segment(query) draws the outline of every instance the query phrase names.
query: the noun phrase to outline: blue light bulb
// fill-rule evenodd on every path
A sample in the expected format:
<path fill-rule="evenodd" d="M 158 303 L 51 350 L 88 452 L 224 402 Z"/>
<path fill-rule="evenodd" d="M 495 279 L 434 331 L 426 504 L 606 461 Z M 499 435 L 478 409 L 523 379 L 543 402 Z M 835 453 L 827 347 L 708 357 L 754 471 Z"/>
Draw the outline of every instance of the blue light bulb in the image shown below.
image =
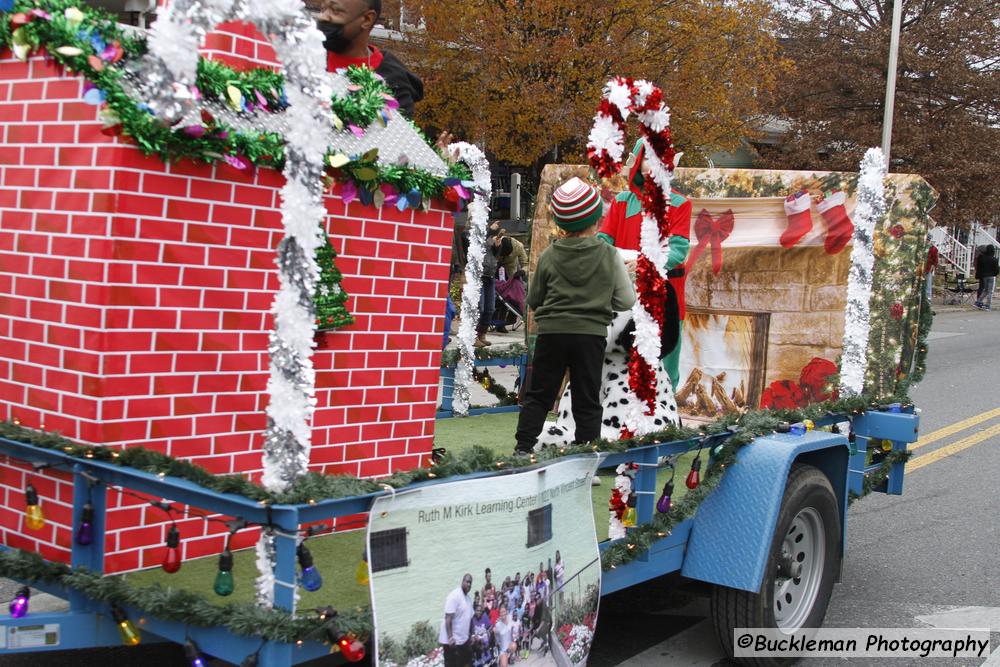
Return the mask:
<path fill-rule="evenodd" d="M 315 567 L 311 553 L 303 543 L 298 546 L 297 552 L 299 564 L 302 569 L 301 578 L 301 583 L 304 589 L 310 592 L 318 591 L 322 585 L 322 578 L 317 568 Z"/>

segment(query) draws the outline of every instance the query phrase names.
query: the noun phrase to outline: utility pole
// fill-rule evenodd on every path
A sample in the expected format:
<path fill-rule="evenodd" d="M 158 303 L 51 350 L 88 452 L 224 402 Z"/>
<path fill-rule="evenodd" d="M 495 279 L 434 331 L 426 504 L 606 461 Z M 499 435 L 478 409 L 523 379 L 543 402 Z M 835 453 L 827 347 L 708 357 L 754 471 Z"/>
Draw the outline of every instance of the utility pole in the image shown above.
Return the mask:
<path fill-rule="evenodd" d="M 894 0 L 892 25 L 885 100 L 882 137 L 882 150 L 885 160 L 887 170 L 891 172 L 890 157 L 896 81 L 902 12 L 902 0 Z"/>

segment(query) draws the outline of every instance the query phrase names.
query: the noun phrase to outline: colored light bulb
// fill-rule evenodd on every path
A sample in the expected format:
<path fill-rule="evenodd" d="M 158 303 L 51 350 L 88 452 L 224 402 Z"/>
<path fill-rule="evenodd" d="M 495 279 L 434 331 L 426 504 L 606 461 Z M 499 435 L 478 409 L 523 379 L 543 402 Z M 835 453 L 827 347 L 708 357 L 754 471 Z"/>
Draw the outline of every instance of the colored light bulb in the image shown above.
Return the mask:
<path fill-rule="evenodd" d="M 657 503 L 657 508 L 658 512 L 663 513 L 669 512 L 672 503 L 671 498 L 674 488 L 674 482 L 671 480 L 666 482 L 661 495 Z"/>
<path fill-rule="evenodd" d="M 790 430 L 791 434 L 799 436 L 806 434 L 807 429 L 806 424 L 799 422 L 791 425 Z"/>
<path fill-rule="evenodd" d="M 359 585 L 366 586 L 369 584 L 369 570 L 367 558 L 367 551 L 363 555 L 362 559 L 358 564 L 356 568 L 355 575 L 356 580 Z"/>
<path fill-rule="evenodd" d="M 687 488 L 694 490 L 700 483 L 700 469 L 701 465 L 700 456 L 696 456 L 692 463 L 691 469 L 685 481 Z"/>
<path fill-rule="evenodd" d="M 124 645 L 133 646 L 138 645 L 141 640 L 139 632 L 128 618 L 124 611 L 117 607 L 112 607 L 111 611 L 113 620 L 118 626 L 122 641 Z"/>
<path fill-rule="evenodd" d="M 635 506 L 636 502 L 634 493 L 629 498 L 626 510 L 623 516 L 622 523 L 624 527 L 635 527 L 637 519 Z"/>
<path fill-rule="evenodd" d="M 85 546 L 90 545 L 93 539 L 93 506 L 88 502 L 82 507 L 80 522 L 75 537 L 77 544 Z"/>
<path fill-rule="evenodd" d="M 301 583 L 304 589 L 311 592 L 319 590 L 322 585 L 322 578 L 317 568 L 315 567 L 311 553 L 303 542 L 298 546 L 297 551 L 299 565 L 302 569 L 301 578 Z"/>
<path fill-rule="evenodd" d="M 233 593 L 234 589 L 234 582 L 232 573 L 233 561 L 233 555 L 227 547 L 222 553 L 219 558 L 218 571 L 214 584 L 214 592 L 220 596 L 227 596 Z"/>
<path fill-rule="evenodd" d="M 350 662 L 360 662 L 365 656 L 365 644 L 350 636 L 345 636 L 340 638 L 336 645 L 345 659 Z"/>
<path fill-rule="evenodd" d="M 16 595 L 9 605 L 9 613 L 12 618 L 21 618 L 28 614 L 30 594 L 30 590 L 27 586 L 23 586 L 18 590 Z"/>
<path fill-rule="evenodd" d="M 192 667 L 205 667 L 205 662 L 200 650 L 196 643 L 193 640 L 189 639 L 184 642 L 184 650 L 185 656 L 191 666 Z"/>
<path fill-rule="evenodd" d="M 890 452 L 893 448 L 893 441 L 886 439 L 881 440 L 881 448 L 883 452 Z"/>
<path fill-rule="evenodd" d="M 803 424 L 807 432 L 811 431 L 815 428 L 815 424 L 812 420 L 808 419 L 804 419 L 806 420 L 803 420 Z"/>
<path fill-rule="evenodd" d="M 182 563 L 179 545 L 180 534 L 176 525 L 172 525 L 168 531 L 166 541 L 166 552 L 161 566 L 164 571 L 168 573 L 176 573 L 180 568 Z"/>
<path fill-rule="evenodd" d="M 37 492 L 33 486 L 29 483 L 26 488 L 25 492 L 26 504 L 26 527 L 33 530 L 38 530 L 45 526 L 45 517 L 39 502 Z"/>

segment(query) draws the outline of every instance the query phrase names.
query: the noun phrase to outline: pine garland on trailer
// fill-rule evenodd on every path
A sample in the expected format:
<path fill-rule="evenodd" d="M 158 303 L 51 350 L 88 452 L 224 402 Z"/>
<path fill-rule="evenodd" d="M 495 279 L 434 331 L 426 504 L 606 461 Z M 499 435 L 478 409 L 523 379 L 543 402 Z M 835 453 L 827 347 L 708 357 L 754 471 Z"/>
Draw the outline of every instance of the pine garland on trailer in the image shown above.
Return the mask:
<path fill-rule="evenodd" d="M 701 502 L 719 485 L 726 467 L 734 463 L 738 450 L 759 436 L 773 433 L 782 424 L 842 415 L 857 415 L 880 404 L 863 395 L 817 404 L 798 410 L 766 410 L 730 415 L 698 429 L 672 426 L 663 431 L 624 441 L 597 441 L 581 446 L 546 449 L 529 456 L 502 456 L 480 445 L 458 455 L 447 453 L 428 468 L 395 474 L 377 481 L 343 476 L 325 476 L 311 473 L 296 481 L 291 490 L 275 495 L 239 476 L 216 476 L 199 467 L 141 447 L 119 450 L 76 444 L 58 435 L 26 429 L 12 422 L 0 422 L 0 435 L 86 459 L 103 460 L 149 472 L 182 477 L 218 492 L 238 493 L 265 503 L 298 503 L 377 492 L 387 485 L 398 487 L 415 481 L 533 465 L 541 461 L 595 451 L 622 452 L 634 447 L 671 441 L 687 441 L 688 452 L 711 447 L 709 464 L 700 485 L 675 503 L 667 514 L 655 513 L 652 522 L 632 528 L 626 538 L 610 546 L 601 555 L 603 570 L 610 570 L 636 559 L 657 541 L 668 536 L 675 525 L 694 516 Z M 29 582 L 40 581 L 65 585 L 98 600 L 134 606 L 151 615 L 196 626 L 223 626 L 238 634 L 261 635 L 280 642 L 323 638 L 331 620 L 294 618 L 279 609 L 266 610 L 250 603 L 217 606 L 195 593 L 170 589 L 133 587 L 125 580 L 49 562 L 32 553 L 12 550 L 0 553 L 0 576 Z M 851 502 L 870 493 L 886 481 L 891 465 L 905 462 L 910 454 L 906 451 L 892 451 L 881 455 L 881 466 L 866 476 L 861 494 L 851 494 Z M 370 609 L 358 609 L 335 616 L 335 631 L 365 638 L 372 630 Z M 905 402 L 906 398 L 890 397 L 881 402 Z"/>
<path fill-rule="evenodd" d="M 476 360 L 485 361 L 499 359 L 515 359 L 527 354 L 527 347 L 519 342 L 508 346 L 495 348 L 476 348 L 474 354 Z M 443 351 L 441 359 L 441 368 L 450 368 L 455 367 L 459 360 L 461 355 L 459 349 L 451 349 Z"/>
<path fill-rule="evenodd" d="M 481 369 L 474 369 L 474 379 L 487 391 L 499 400 L 499 406 L 511 406 L 517 404 L 517 392 L 512 392 L 508 390 L 501 384 L 496 381 L 489 372 L 487 368 Z"/>
<path fill-rule="evenodd" d="M 58 63 L 84 76 L 88 83 L 84 100 L 96 105 L 106 105 L 102 113 L 109 133 L 122 133 L 132 138 L 143 152 L 157 155 L 166 162 L 188 158 L 208 163 L 225 162 L 240 170 L 250 165 L 280 168 L 284 163 L 285 139 L 277 132 L 240 133 L 216 118 L 203 117 L 204 125 L 173 128 L 157 120 L 144 102 L 132 98 L 123 85 L 124 65 L 141 57 L 147 51 L 144 38 L 127 35 L 103 10 L 77 6 L 77 0 L 16 0 L 0 22 L 0 45 L 8 47 L 22 60 L 41 48 Z M 284 109 L 284 76 L 262 67 L 238 72 L 223 64 L 201 58 L 198 67 L 197 89 L 205 98 L 224 102 L 245 113 Z M 385 184 L 401 194 L 416 193 L 409 202 L 414 208 L 436 197 L 443 196 L 471 177 L 466 165 L 450 164 L 446 179 L 405 165 L 381 165 L 358 156 L 347 156 L 347 160 L 332 171 L 335 176 L 353 181 L 360 189 L 372 193 Z M 368 68 L 355 67 L 346 73 L 351 84 L 347 97 L 334 97 L 331 103 L 344 127 L 362 129 L 377 120 L 385 121 L 385 110 L 395 104 L 384 81 Z"/>
<path fill-rule="evenodd" d="M 756 437 L 773 433 L 782 422 L 793 423 L 806 419 L 819 420 L 832 415 L 856 415 L 885 403 L 909 401 L 904 397 L 888 397 L 877 401 L 864 395 L 820 403 L 796 410 L 758 410 L 741 415 L 731 414 L 696 429 L 671 424 L 665 429 L 634 438 L 613 441 L 601 439 L 572 447 L 546 448 L 529 456 L 497 452 L 480 445 L 458 453 L 447 452 L 437 461 L 428 455 L 427 466 L 374 479 L 311 472 L 300 478 L 287 491 L 272 493 L 242 475 L 216 475 L 199 466 L 141 446 L 122 449 L 77 443 L 58 434 L 25 428 L 15 421 L 0 421 L 0 437 L 60 452 L 77 459 L 102 461 L 154 474 L 185 479 L 212 491 L 237 494 L 265 504 L 302 504 L 375 493 L 389 486 L 397 489 L 416 482 L 453 476 L 523 467 L 565 456 L 598 451 L 611 453 L 620 452 L 647 445 L 690 440 L 694 449 L 708 436 L 727 436 L 726 446 L 736 448 L 745 445 Z"/>
<path fill-rule="evenodd" d="M 145 587 L 133 586 L 123 577 L 109 577 L 81 568 L 71 568 L 65 564 L 50 562 L 36 554 L 19 550 L 2 550 L 0 554 L 0 575 L 20 581 L 64 586 L 97 601 L 135 607 L 154 617 L 198 627 L 222 627 L 238 635 L 264 638 L 275 641 L 290 642 L 327 639 L 324 631 L 329 628 L 337 633 L 365 637 L 371 632 L 370 610 L 366 608 L 339 610 L 333 618 L 321 619 L 324 609 L 294 616 L 281 609 L 264 609 L 250 602 L 219 605 L 194 592 L 156 585 Z"/>

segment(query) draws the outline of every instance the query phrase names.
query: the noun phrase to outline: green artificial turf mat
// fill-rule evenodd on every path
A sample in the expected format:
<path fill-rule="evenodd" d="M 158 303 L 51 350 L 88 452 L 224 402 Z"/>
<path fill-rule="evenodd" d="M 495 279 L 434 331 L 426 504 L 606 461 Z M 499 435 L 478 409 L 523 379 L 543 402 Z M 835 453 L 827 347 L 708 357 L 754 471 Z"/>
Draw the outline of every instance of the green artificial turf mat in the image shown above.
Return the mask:
<path fill-rule="evenodd" d="M 464 417 L 454 417 L 435 420 L 435 447 L 443 447 L 450 451 L 457 452 L 468 449 L 475 445 L 485 446 L 499 453 L 514 452 L 515 436 L 519 412 L 508 412 Z"/>

